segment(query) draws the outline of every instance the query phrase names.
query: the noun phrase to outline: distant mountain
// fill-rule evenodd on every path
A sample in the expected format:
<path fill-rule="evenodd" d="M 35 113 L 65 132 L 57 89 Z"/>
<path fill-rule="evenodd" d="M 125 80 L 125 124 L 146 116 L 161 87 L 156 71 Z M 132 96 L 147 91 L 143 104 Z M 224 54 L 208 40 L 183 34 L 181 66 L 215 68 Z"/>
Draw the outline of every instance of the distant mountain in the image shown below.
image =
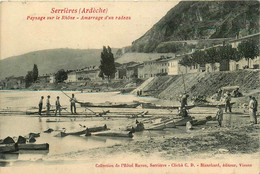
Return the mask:
<path fill-rule="evenodd" d="M 63 49 L 56 49 L 36 51 L 17 56 L 7 58 L 0 61 L 0 79 L 10 76 L 25 76 L 27 72 L 32 70 L 33 64 L 37 64 L 40 75 L 50 73 L 54 73 L 61 69 L 69 70 L 76 69 L 80 69 L 85 67 L 94 65 L 99 66 L 100 62 L 100 56 L 102 49 L 88 49 L 84 50 L 76 49 Z M 111 49 L 114 54 L 117 52 L 117 49 Z"/>
<path fill-rule="evenodd" d="M 196 40 L 204 39 L 227 38 L 247 35 L 259 32 L 259 1 L 182 1 L 173 8 L 158 22 L 148 31 L 141 37 L 133 42 L 131 48 L 133 52 L 178 52 L 179 49 L 182 49 L 183 43 L 177 43 L 171 41 Z"/>

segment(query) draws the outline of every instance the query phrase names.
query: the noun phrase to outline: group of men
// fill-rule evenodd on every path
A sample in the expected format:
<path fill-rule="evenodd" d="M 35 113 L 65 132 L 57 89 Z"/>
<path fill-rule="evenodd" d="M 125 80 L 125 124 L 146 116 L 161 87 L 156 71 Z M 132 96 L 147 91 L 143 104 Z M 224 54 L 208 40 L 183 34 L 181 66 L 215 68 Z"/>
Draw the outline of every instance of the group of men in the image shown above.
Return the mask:
<path fill-rule="evenodd" d="M 74 94 L 72 94 L 72 97 L 70 99 L 71 112 L 72 114 L 76 114 L 76 103 L 77 101 L 75 97 L 74 98 Z M 59 98 L 60 98 L 58 95 L 55 103 L 56 108 L 55 111 L 55 117 L 57 114 L 58 111 L 60 116 L 61 115 L 61 111 L 62 109 Z M 48 94 L 46 102 L 46 115 L 50 115 L 50 110 L 51 106 L 50 101 L 50 97 Z M 38 114 L 41 115 L 42 115 L 43 102 L 44 96 L 41 96 L 41 98 L 39 104 L 39 109 Z"/>
<path fill-rule="evenodd" d="M 256 113 L 257 111 L 258 103 L 255 97 L 249 96 L 250 99 L 248 107 L 249 108 L 250 122 L 250 123 L 255 124 L 257 124 L 257 117 Z M 187 102 L 187 98 L 190 96 L 186 94 L 182 96 L 181 101 L 180 114 L 178 114 L 184 117 L 187 117 L 188 115 L 186 108 Z M 230 93 L 226 93 L 224 98 L 225 100 L 225 112 L 227 113 L 228 109 L 230 113 L 232 112 L 231 109 L 231 95 Z M 218 110 L 216 114 L 216 119 L 218 122 L 220 127 L 221 125 L 222 127 L 223 115 L 223 111 L 221 107 L 222 106 L 217 106 L 218 108 Z"/>

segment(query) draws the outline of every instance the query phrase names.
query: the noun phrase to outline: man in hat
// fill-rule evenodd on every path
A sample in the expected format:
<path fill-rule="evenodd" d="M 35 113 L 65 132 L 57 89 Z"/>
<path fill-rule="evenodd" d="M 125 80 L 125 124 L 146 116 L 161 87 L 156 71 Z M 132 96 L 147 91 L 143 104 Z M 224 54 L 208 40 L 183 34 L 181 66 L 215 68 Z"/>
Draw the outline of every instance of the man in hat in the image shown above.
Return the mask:
<path fill-rule="evenodd" d="M 249 108 L 250 122 L 253 124 L 257 124 L 257 118 L 256 114 L 258 105 L 257 99 L 256 101 L 255 97 L 249 96 L 250 98 L 249 104 Z"/>
<path fill-rule="evenodd" d="M 51 108 L 50 100 L 50 96 L 48 94 L 47 98 L 46 105 L 47 108 L 46 115 L 50 115 L 50 106 Z"/>
<path fill-rule="evenodd" d="M 38 114 L 41 115 L 43 103 L 44 96 L 41 96 L 41 98 L 39 104 L 39 109 Z"/>
<path fill-rule="evenodd" d="M 57 99 L 55 105 L 56 103 L 55 117 L 57 113 L 57 111 L 59 111 L 59 115 L 61 115 L 61 107 L 59 99 L 59 96 L 57 96 Z"/>
<path fill-rule="evenodd" d="M 71 107 L 71 112 L 72 114 L 76 114 L 76 101 L 77 101 L 75 97 L 74 98 L 74 94 L 72 94 L 72 98 L 70 99 Z M 74 113 L 73 111 L 74 108 Z"/>

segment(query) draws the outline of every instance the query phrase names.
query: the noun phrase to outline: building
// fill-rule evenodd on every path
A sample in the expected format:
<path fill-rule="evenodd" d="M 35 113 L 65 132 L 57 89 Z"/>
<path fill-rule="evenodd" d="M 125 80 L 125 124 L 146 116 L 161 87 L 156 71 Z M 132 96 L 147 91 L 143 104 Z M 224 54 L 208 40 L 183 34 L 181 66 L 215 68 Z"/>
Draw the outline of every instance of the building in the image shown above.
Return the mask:
<path fill-rule="evenodd" d="M 64 81 L 68 83 L 77 82 L 81 82 L 91 80 L 91 81 L 100 80 L 101 78 L 99 77 L 99 73 L 100 71 L 98 67 L 94 66 L 90 66 L 85 68 L 84 68 L 80 70 L 68 72 L 68 77 L 66 81 Z"/>
<path fill-rule="evenodd" d="M 50 83 L 50 75 L 44 74 L 46 75 L 42 75 L 37 78 L 37 82 L 42 83 Z"/>
<path fill-rule="evenodd" d="M 49 83 L 55 83 L 55 74 L 50 74 L 50 79 Z"/>
<path fill-rule="evenodd" d="M 23 76 L 16 77 L 13 76 L 5 78 L 2 82 L 2 88 L 5 89 L 18 89 L 25 88 L 25 80 Z"/>
<path fill-rule="evenodd" d="M 154 77 L 160 75 L 167 75 L 169 71 L 169 60 L 173 59 L 176 56 L 173 57 L 168 56 L 170 57 L 161 56 L 161 57 L 154 60 L 147 61 L 143 62 L 143 64 L 138 65 L 138 77 L 141 78 L 145 78 Z"/>

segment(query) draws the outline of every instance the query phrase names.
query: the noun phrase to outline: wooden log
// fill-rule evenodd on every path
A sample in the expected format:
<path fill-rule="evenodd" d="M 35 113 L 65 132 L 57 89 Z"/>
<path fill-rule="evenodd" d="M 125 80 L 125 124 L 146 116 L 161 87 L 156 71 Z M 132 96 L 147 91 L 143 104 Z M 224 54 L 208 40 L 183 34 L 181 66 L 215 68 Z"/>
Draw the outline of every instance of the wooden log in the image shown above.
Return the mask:
<path fill-rule="evenodd" d="M 49 150 L 49 144 L 47 143 L 43 143 L 45 144 L 19 144 L 18 147 L 19 150 Z"/>
<path fill-rule="evenodd" d="M 10 153 L 18 151 L 18 144 L 16 143 L 12 143 L 14 144 L 1 144 L 0 147 L 0 153 Z"/>

